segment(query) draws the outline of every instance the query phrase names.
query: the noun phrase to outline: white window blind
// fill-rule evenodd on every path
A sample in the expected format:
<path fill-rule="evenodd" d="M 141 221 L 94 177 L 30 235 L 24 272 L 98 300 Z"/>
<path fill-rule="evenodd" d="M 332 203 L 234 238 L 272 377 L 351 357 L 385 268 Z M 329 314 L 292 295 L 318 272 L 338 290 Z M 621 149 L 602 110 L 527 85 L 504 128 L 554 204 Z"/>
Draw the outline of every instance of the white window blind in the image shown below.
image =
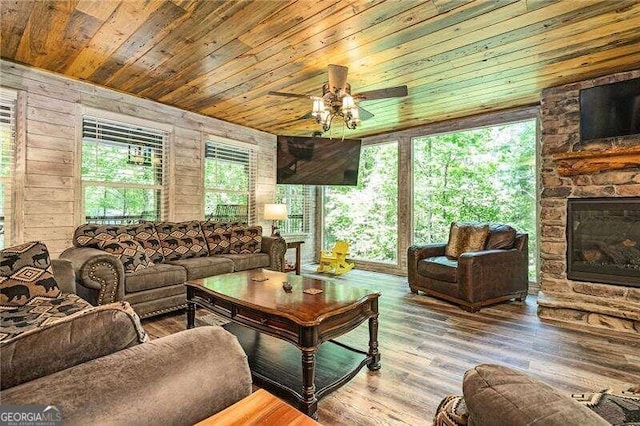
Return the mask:
<path fill-rule="evenodd" d="M 84 191 L 84 208 L 86 220 L 93 223 L 118 224 L 135 223 L 146 220 L 162 220 L 167 204 L 165 199 L 164 176 L 167 140 L 167 132 L 161 130 L 89 116 L 84 116 L 82 127 L 82 176 Z"/>
<path fill-rule="evenodd" d="M 306 234 L 311 231 L 311 227 L 313 215 L 313 205 L 312 201 L 313 193 L 311 186 L 303 185 L 276 185 L 276 203 L 287 205 L 288 219 L 282 222 L 279 227 L 281 234 L 287 235 L 296 234 Z"/>
<path fill-rule="evenodd" d="M 4 91 L 0 91 L 0 192 L 1 196 L 0 201 L 0 249 L 12 244 L 12 237 L 13 223 L 10 221 L 13 216 L 13 195 L 12 180 L 15 164 L 15 152 L 16 130 L 15 112 L 16 108 L 16 95 Z"/>
<path fill-rule="evenodd" d="M 205 149 L 205 169 L 204 173 L 205 203 L 205 218 L 215 221 L 237 221 L 249 223 L 254 223 L 256 219 L 255 198 L 255 190 L 257 171 L 256 150 L 247 147 L 216 141 L 207 141 Z"/>

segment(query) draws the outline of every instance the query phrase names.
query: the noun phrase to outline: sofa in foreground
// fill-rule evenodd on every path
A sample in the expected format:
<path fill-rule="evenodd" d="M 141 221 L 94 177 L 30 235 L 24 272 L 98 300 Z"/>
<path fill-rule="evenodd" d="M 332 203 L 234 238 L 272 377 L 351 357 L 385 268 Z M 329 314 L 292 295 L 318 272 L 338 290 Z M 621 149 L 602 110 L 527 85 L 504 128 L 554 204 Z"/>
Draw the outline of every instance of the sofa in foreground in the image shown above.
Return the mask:
<path fill-rule="evenodd" d="M 3 405 L 49 404 L 61 407 L 64 424 L 73 425 L 99 424 L 128 425 L 157 424 L 190 425 L 208 417 L 240 400 L 251 393 L 251 378 L 246 355 L 235 337 L 220 327 L 198 327 L 149 342 L 139 318 L 126 301 L 94 307 L 75 294 L 75 272 L 70 262 L 62 260 L 50 261 L 45 245 L 36 241 L 0 251 L 0 399 Z"/>
<path fill-rule="evenodd" d="M 566 394 L 525 374 L 504 366 L 484 364 L 465 371 L 462 388 L 463 396 L 452 395 L 445 397 L 436 410 L 433 426 L 491 426 L 498 425 L 521 426 L 591 426 L 640 424 L 640 392 L 640 385 L 625 391 L 614 392 L 609 390 L 589 393 Z"/>
<path fill-rule="evenodd" d="M 74 247 L 65 250 L 60 257 L 72 261 L 78 281 L 77 294 L 95 306 L 120 301 L 128 301 L 141 318 L 146 318 L 186 307 L 185 281 L 221 274 L 257 268 L 265 268 L 283 272 L 286 243 L 281 237 L 263 236 L 261 226 L 249 226 L 238 223 L 226 223 L 202 221 L 179 222 L 147 222 L 128 226 L 86 224 L 77 228 L 73 237 Z"/>

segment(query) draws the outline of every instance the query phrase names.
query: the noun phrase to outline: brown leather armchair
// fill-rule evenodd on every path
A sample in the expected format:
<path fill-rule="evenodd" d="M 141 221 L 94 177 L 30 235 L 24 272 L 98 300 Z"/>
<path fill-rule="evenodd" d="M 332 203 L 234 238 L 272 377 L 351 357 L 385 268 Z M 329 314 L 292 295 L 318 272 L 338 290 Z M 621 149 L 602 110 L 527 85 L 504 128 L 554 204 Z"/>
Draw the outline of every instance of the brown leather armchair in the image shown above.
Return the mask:
<path fill-rule="evenodd" d="M 449 243 L 443 244 L 414 245 L 408 248 L 408 277 L 410 289 L 414 293 L 420 292 L 458 304 L 464 309 L 471 312 L 477 312 L 484 306 L 515 298 L 521 302 L 526 298 L 528 287 L 528 234 L 517 233 L 511 226 L 499 224 L 457 224 L 453 223 Z M 486 233 L 484 240 L 481 235 L 475 242 L 477 246 L 471 251 L 463 250 L 457 257 L 453 246 L 454 228 L 464 230 L 466 226 L 472 226 Z"/>

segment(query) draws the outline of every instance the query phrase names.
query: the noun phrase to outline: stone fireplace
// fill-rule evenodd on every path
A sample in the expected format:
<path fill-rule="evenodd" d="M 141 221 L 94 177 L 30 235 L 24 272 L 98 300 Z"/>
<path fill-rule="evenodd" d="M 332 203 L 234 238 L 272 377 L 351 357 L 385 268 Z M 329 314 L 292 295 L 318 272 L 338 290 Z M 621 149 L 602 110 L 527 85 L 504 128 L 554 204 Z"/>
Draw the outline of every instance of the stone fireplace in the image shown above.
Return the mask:
<path fill-rule="evenodd" d="M 640 77 L 640 69 L 544 90 L 541 97 L 540 262 L 540 289 L 538 301 L 538 313 L 541 318 L 567 327 L 610 330 L 624 335 L 640 337 L 640 271 L 636 262 L 636 250 L 640 250 L 638 217 L 640 213 L 640 136 L 630 136 L 597 140 L 586 143 L 580 141 L 580 113 L 579 94 L 581 89 Z M 623 227 L 628 227 L 627 233 L 623 235 Z"/>

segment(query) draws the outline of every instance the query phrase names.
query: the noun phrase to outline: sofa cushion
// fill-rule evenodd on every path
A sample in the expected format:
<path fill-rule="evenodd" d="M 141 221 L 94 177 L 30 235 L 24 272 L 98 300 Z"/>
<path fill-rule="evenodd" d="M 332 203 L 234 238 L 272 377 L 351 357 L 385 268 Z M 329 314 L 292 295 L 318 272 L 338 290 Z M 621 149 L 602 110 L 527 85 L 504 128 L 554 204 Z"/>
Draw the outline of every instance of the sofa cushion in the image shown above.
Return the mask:
<path fill-rule="evenodd" d="M 234 336 L 220 327 L 208 326 L 187 330 L 129 348 L 11 388 L 2 392 L 3 404 L 24 405 L 48 403 L 61 406 L 65 425 L 126 425 L 131 426 L 155 424 L 172 425 L 192 425 L 233 404 L 251 393 L 251 375 L 245 354 Z"/>
<path fill-rule="evenodd" d="M 131 236 L 127 234 L 121 234 L 111 239 L 99 242 L 99 248 L 104 251 L 117 257 L 122 262 L 124 269 L 126 275 L 155 265 L 150 260 L 145 250 L 140 243 Z"/>
<path fill-rule="evenodd" d="M 422 259 L 418 263 L 417 270 L 420 275 L 439 280 L 453 283 L 457 283 L 457 270 L 458 262 L 445 256 L 439 256 Z"/>
<path fill-rule="evenodd" d="M 177 223 L 169 222 L 160 222 L 155 225 L 159 236 L 165 260 L 169 261 L 208 256 L 209 254 L 206 241 L 198 220 Z"/>
<path fill-rule="evenodd" d="M 235 271 L 242 271 L 251 269 L 264 268 L 270 266 L 270 258 L 268 254 L 264 253 L 254 253 L 252 254 L 226 254 L 221 256 L 229 259 L 233 262 Z"/>
<path fill-rule="evenodd" d="M 184 283 L 187 279 L 187 274 L 185 269 L 177 265 L 163 264 L 157 264 L 152 267 L 137 271 L 127 275 L 125 279 L 125 287 L 126 293 L 146 290 Z"/>
<path fill-rule="evenodd" d="M 236 227 L 231 230 L 230 254 L 245 254 L 258 253 L 261 251 L 262 233 L 262 226 L 247 226 L 245 227 Z"/>
<path fill-rule="evenodd" d="M 489 250 L 494 249 L 505 249 L 505 250 L 513 248 L 517 231 L 511 226 L 503 224 L 490 224 L 489 229 L 489 235 L 486 242 L 485 249 Z"/>
<path fill-rule="evenodd" d="M 39 328 L 91 307 L 91 304 L 78 296 L 74 294 L 63 294 L 56 298 L 51 298 L 35 297 L 22 306 L 6 307 L 1 308 L 0 325 L 0 345 L 5 343 L 22 334 Z"/>
<path fill-rule="evenodd" d="M 42 242 L 34 241 L 0 250 L 0 305 L 11 306 L 22 306 L 35 297 L 44 297 L 53 298 L 58 297 L 61 293 L 54 276 L 47 248 Z"/>
<path fill-rule="evenodd" d="M 229 253 L 231 238 L 231 229 L 244 225 L 239 222 L 220 222 L 202 221 L 200 223 L 207 242 L 210 255 Z"/>
<path fill-rule="evenodd" d="M 12 387 L 118 351 L 148 340 L 137 315 L 125 301 L 94 307 L 74 295 L 68 294 L 63 298 L 44 301 L 39 305 L 29 308 L 28 312 L 22 309 L 15 315 L 20 315 L 26 324 L 25 331 L 1 342 L 2 354 L 2 362 L 0 366 L 2 389 Z"/>
<path fill-rule="evenodd" d="M 155 263 L 162 263 L 164 259 L 160 242 L 155 226 L 152 222 L 145 222 L 145 223 L 123 226 L 125 225 L 111 225 L 85 224 L 78 227 L 74 232 L 73 241 L 74 246 L 79 247 L 90 247 L 99 248 L 100 241 L 101 242 L 122 234 L 127 234 L 131 236 L 142 245 L 151 261 Z"/>
<path fill-rule="evenodd" d="M 211 257 L 195 258 L 172 261 L 170 263 L 174 265 L 178 265 L 186 269 L 188 280 L 198 279 L 216 275 L 233 272 L 234 270 L 234 265 L 232 261 L 226 258 L 219 256 L 215 256 Z"/>
<path fill-rule="evenodd" d="M 610 424 L 603 419 L 585 407 L 572 400 L 567 394 L 524 374 L 504 366 L 486 364 L 477 366 L 465 373 L 463 383 L 463 392 L 469 414 L 469 423 L 480 426 L 501 424 L 508 425 L 555 426 L 578 425 L 585 426 Z"/>
<path fill-rule="evenodd" d="M 475 222 L 455 222 L 451 224 L 449 239 L 445 251 L 445 255 L 451 258 L 456 259 L 463 253 L 483 250 L 489 234 L 489 225 Z"/>

